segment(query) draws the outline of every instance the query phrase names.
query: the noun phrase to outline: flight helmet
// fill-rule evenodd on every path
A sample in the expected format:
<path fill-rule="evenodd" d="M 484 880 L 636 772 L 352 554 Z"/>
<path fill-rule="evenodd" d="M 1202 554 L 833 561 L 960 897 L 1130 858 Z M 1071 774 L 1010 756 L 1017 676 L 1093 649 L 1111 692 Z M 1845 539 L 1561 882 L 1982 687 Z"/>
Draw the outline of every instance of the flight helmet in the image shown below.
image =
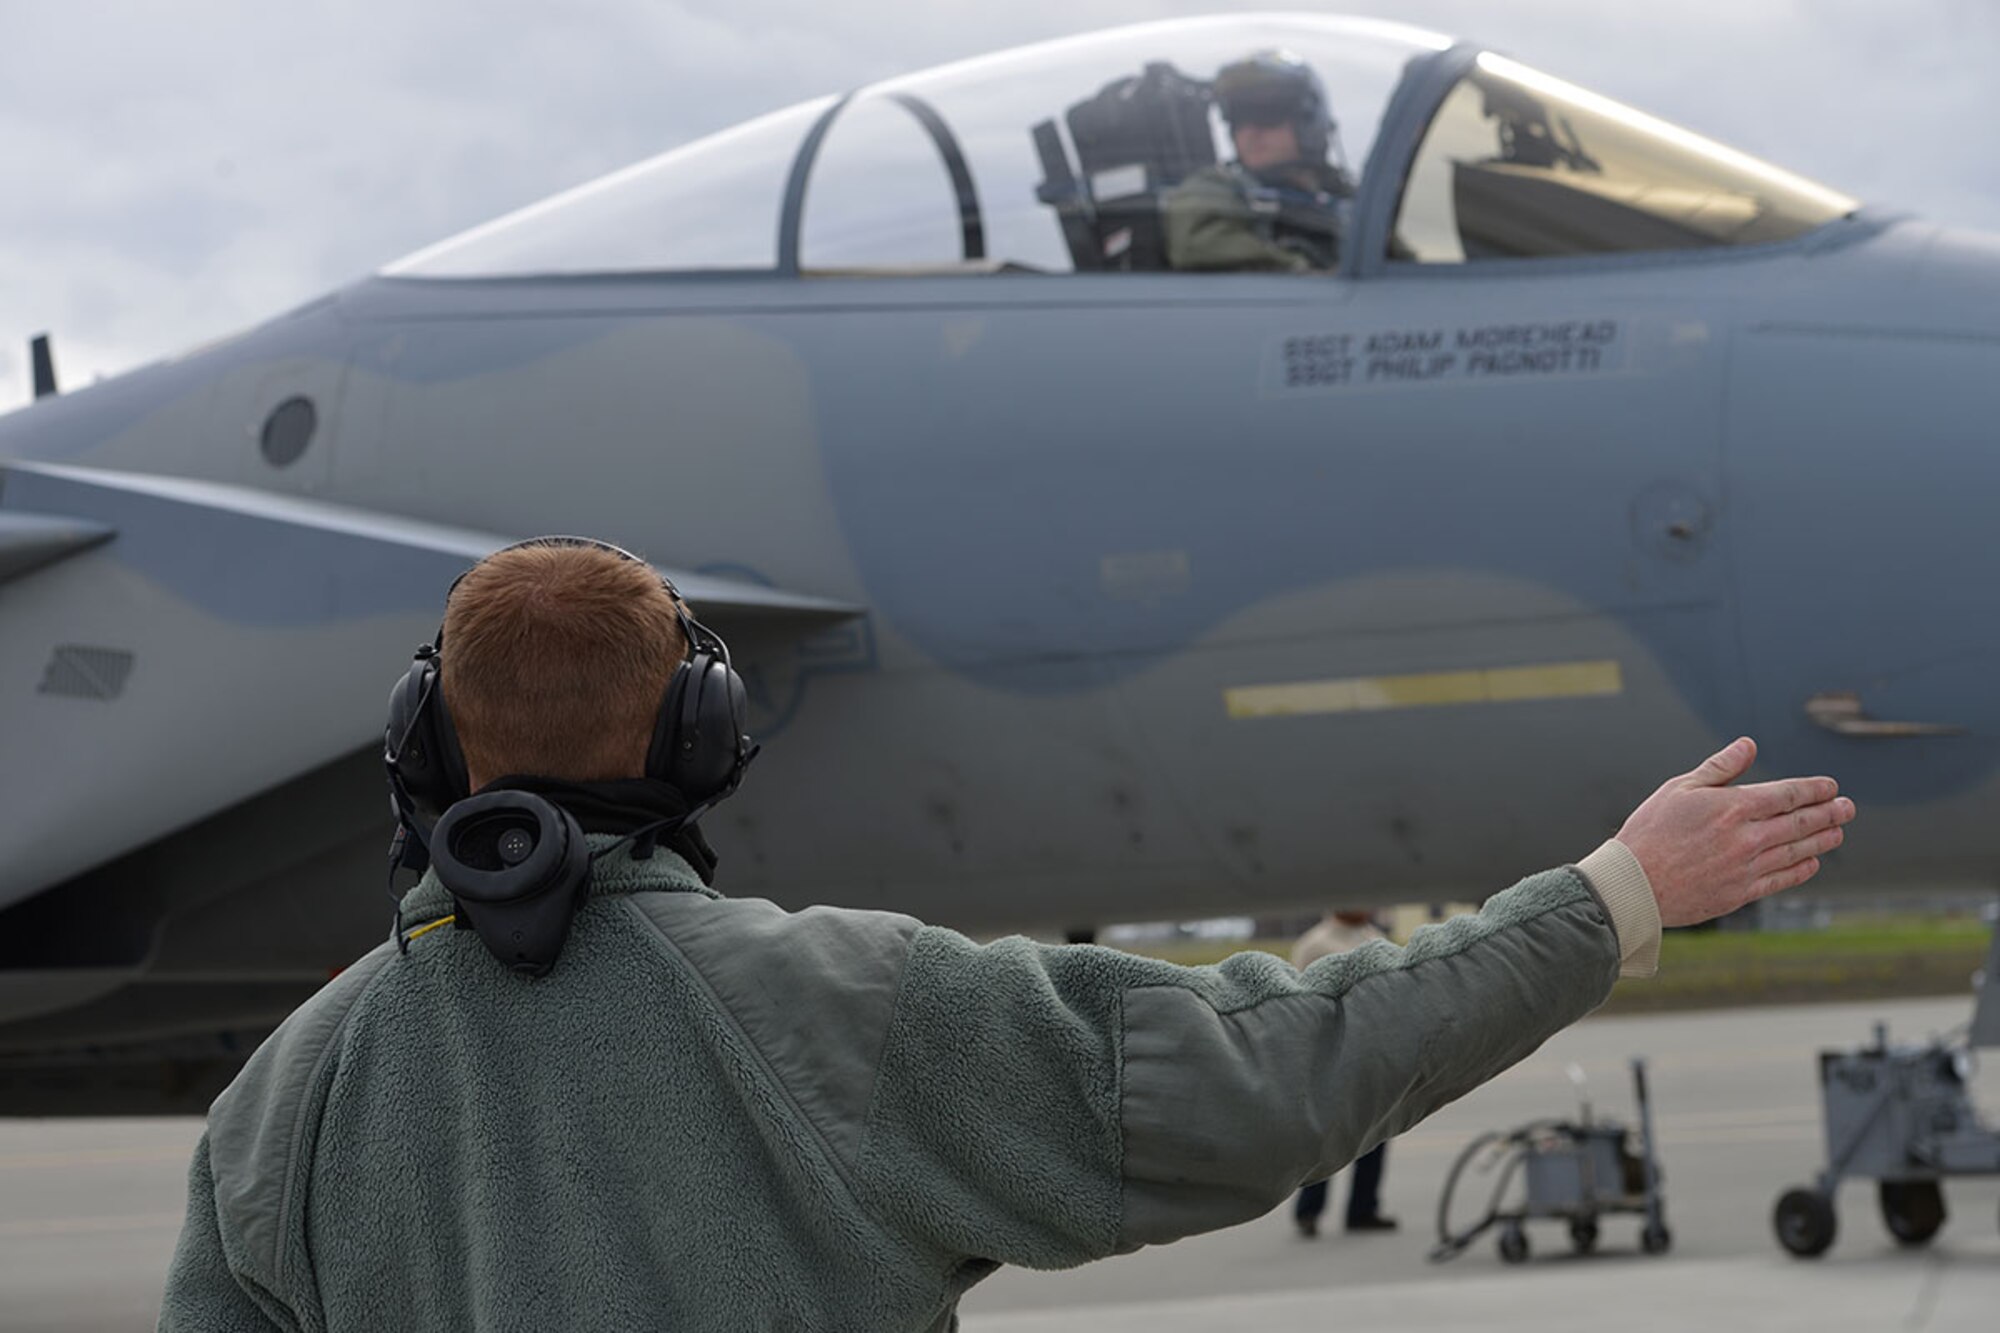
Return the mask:
<path fill-rule="evenodd" d="M 1222 67 L 1212 85 L 1213 97 L 1232 129 L 1239 123 L 1267 125 L 1291 123 L 1304 161 L 1327 161 L 1334 124 L 1325 90 L 1318 77 L 1302 59 L 1286 50 L 1260 50 Z"/>

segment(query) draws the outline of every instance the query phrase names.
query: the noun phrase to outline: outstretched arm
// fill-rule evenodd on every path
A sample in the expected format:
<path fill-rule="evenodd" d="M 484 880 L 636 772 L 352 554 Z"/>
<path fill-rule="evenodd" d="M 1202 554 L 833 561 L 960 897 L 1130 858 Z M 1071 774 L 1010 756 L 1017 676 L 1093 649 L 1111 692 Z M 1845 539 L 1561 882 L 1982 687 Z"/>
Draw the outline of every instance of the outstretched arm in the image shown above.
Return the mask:
<path fill-rule="evenodd" d="M 1756 755 L 1742 740 L 1653 793 L 1613 840 L 1578 866 L 1539 873 L 1491 899 L 1480 913 L 1419 930 L 1405 949 L 1380 941 L 1296 971 L 1266 954 L 1240 954 L 1214 967 L 1186 968 L 1092 947 L 1046 947 L 1016 938 L 981 947 L 952 932 L 925 928 L 914 935 L 879 1066 L 861 1153 L 862 1194 L 889 1227 L 945 1254 L 1052 1268 L 1244 1221 L 1274 1206 L 1302 1181 L 1325 1175 L 1511 1065 L 1606 998 L 1621 969 L 1649 970 L 1660 926 L 1702 920 L 1810 877 L 1854 810 L 1825 778 L 1734 788 Z"/>

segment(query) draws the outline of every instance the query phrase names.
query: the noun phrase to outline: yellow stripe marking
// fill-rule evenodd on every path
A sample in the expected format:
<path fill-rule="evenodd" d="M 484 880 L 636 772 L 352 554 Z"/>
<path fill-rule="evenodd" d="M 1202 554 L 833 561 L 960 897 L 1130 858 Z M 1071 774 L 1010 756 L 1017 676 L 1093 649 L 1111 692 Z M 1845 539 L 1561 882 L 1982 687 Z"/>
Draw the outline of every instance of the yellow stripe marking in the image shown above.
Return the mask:
<path fill-rule="evenodd" d="M 455 922 L 455 913 L 433 921 L 411 932 L 405 937 L 407 942 L 414 941 L 430 931 Z"/>
<path fill-rule="evenodd" d="M 1233 720 L 1254 718 L 1610 696 L 1623 694 L 1622 670 L 1615 659 L 1490 669 L 1341 679 L 1240 687 L 1224 690 L 1225 709 Z"/>

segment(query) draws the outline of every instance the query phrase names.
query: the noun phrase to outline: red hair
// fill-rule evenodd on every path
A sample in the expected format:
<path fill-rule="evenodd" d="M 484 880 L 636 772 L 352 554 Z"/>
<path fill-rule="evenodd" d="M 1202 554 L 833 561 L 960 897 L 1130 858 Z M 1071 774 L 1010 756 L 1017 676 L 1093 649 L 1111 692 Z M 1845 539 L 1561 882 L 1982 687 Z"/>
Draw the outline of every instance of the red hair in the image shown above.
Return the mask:
<path fill-rule="evenodd" d="M 444 619 L 440 686 L 475 787 L 504 775 L 527 774 L 577 782 L 641 776 L 653 726 L 668 681 L 688 650 L 672 595 L 652 568 L 596 546 L 543 545 L 511 548 L 493 554 L 469 571 L 450 595 Z"/>

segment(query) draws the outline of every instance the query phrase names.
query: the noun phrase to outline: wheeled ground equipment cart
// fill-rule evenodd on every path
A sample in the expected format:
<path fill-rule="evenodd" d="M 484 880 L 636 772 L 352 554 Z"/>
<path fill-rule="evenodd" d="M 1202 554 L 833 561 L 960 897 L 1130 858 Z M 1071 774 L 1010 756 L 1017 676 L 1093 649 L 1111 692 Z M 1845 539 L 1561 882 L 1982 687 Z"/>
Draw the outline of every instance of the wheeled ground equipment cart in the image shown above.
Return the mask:
<path fill-rule="evenodd" d="M 1772 1222 L 1780 1245 L 1797 1257 L 1823 1255 L 1838 1234 L 1834 1201 L 1839 1184 L 1850 1177 L 1876 1180 L 1882 1221 L 1903 1245 L 1920 1246 L 1931 1240 L 1947 1218 L 1941 1182 L 1947 1177 L 2000 1173 L 2000 1132 L 1982 1123 L 1968 1093 L 1973 1057 L 1971 1043 L 1937 1038 L 1923 1045 L 1890 1045 L 1885 1025 L 1877 1024 L 1873 1045 L 1852 1051 L 1822 1051 L 1819 1075 L 1829 1164 L 1812 1185 L 1787 1191 L 1777 1201 Z"/>
<path fill-rule="evenodd" d="M 1772 1222 L 1780 1245 L 1796 1257 L 1816 1257 L 1826 1252 L 1838 1234 L 1834 1201 L 1841 1180 L 1859 1177 L 1877 1181 L 1880 1212 L 1889 1231 L 1902 1245 L 1920 1246 L 1932 1240 L 1947 1218 L 1941 1181 L 1952 1176 L 2000 1174 L 2000 1130 L 1983 1123 L 1969 1096 L 1975 1048 L 2000 1046 L 2000 914 L 1996 916 L 1987 962 L 1979 978 L 1973 1017 L 1961 1037 L 1936 1038 L 1922 1045 L 1890 1046 L 1885 1024 L 1876 1024 L 1872 1047 L 1820 1053 L 1820 1080 L 1828 1166 L 1811 1186 L 1788 1190 L 1776 1203 Z"/>
<path fill-rule="evenodd" d="M 1599 1241 L 1599 1218 L 1609 1214 L 1641 1215 L 1640 1245 L 1647 1254 L 1665 1253 L 1672 1241 L 1665 1222 L 1661 1180 L 1643 1059 L 1631 1061 L 1639 1120 L 1637 1145 L 1629 1129 L 1616 1121 L 1594 1119 L 1586 1099 L 1578 1120 L 1537 1120 L 1505 1132 L 1495 1131 L 1480 1135 L 1460 1153 L 1448 1176 L 1438 1210 L 1439 1241 L 1428 1257 L 1439 1262 L 1455 1257 L 1489 1228 L 1499 1227 L 1498 1253 L 1508 1263 L 1522 1263 L 1530 1256 L 1526 1222 L 1538 1219 L 1566 1221 L 1574 1251 L 1592 1253 Z M 1472 1226 L 1455 1232 L 1450 1225 L 1452 1199 L 1465 1169 L 1478 1161 L 1482 1170 L 1499 1170 L 1485 1214 Z M 1504 1204 L 1517 1175 L 1524 1181 L 1518 1205 Z M 1581 1071 L 1572 1070 L 1572 1078 L 1581 1083 Z"/>

